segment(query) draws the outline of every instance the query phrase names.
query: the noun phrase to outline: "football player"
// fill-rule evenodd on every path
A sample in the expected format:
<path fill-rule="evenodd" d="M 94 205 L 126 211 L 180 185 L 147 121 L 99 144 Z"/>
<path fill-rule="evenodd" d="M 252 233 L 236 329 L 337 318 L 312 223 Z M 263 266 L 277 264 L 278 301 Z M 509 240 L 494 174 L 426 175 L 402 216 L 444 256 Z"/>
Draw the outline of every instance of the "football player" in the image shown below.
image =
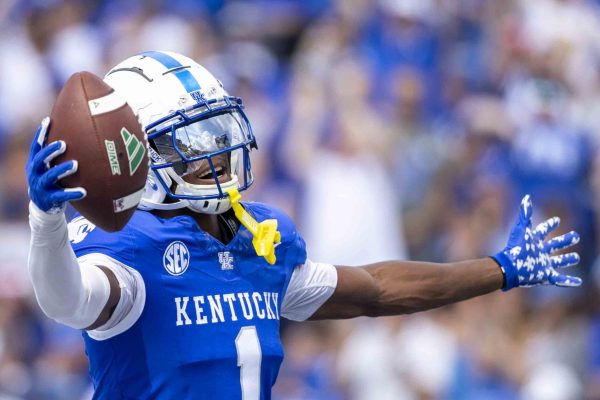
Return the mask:
<path fill-rule="evenodd" d="M 505 248 L 491 257 L 449 264 L 391 261 L 351 268 L 326 264 L 308 259 L 305 244 L 293 222 L 282 212 L 265 204 L 246 202 L 239 206 L 232 196 L 252 185 L 250 153 L 257 145 L 240 99 L 228 95 L 218 80 L 195 61 L 178 54 L 150 51 L 127 59 L 110 70 L 104 79 L 133 108 L 148 136 L 151 166 L 141 203 L 127 226 L 120 232 L 106 233 L 79 215 L 66 225 L 64 204 L 86 196 L 85 188 L 62 188 L 59 181 L 77 170 L 76 159 L 49 168 L 49 162 L 66 150 L 65 142 L 44 142 L 50 121 L 45 118 L 35 136 L 26 169 L 29 184 L 31 240 L 29 270 L 38 303 L 46 315 L 58 322 L 82 330 L 97 399 L 268 399 L 284 355 L 279 335 L 280 317 L 295 321 L 394 315 L 426 310 L 496 291 L 535 285 L 579 286 L 582 280 L 559 273 L 557 269 L 578 264 L 578 254 L 552 255 L 578 242 L 575 231 L 547 241 L 547 235 L 559 225 L 558 217 L 532 226 L 532 203 L 527 195 L 522 201 L 519 216 Z M 273 254 L 258 254 L 255 244 L 257 223 L 276 220 L 278 230 L 270 244 L 277 244 Z"/>

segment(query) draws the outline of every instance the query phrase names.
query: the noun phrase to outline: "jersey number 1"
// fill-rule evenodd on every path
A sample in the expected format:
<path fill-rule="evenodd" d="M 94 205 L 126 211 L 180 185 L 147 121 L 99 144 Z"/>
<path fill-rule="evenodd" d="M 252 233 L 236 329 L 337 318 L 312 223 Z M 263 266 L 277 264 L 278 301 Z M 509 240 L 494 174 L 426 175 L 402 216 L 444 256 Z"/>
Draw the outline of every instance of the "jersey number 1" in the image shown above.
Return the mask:
<path fill-rule="evenodd" d="M 235 342 L 237 353 L 237 364 L 240 369 L 240 380 L 243 400 L 256 400 L 260 398 L 260 379 L 262 355 L 259 339 L 255 326 L 246 326 L 241 328 L 236 338 Z"/>

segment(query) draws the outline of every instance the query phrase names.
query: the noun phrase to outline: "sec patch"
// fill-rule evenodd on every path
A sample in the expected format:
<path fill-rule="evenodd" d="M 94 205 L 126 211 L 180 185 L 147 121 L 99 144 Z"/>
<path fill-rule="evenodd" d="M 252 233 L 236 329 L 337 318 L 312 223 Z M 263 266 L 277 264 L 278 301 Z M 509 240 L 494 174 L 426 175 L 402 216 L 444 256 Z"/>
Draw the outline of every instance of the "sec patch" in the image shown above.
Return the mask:
<path fill-rule="evenodd" d="M 190 254 L 186 245 L 180 241 L 171 242 L 166 249 L 163 256 L 163 264 L 166 271 L 173 276 L 177 276 L 183 274 L 188 268 L 190 261 Z"/>

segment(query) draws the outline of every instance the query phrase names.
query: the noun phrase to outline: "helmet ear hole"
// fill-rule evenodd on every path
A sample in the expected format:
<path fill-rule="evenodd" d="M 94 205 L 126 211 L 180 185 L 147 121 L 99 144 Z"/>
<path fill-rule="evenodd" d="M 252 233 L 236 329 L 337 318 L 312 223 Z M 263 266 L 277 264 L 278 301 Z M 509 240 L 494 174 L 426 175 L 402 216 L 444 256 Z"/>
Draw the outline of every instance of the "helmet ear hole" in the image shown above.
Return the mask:
<path fill-rule="evenodd" d="M 140 208 L 145 209 L 151 209 L 155 207 L 150 206 L 153 202 L 158 204 L 163 203 L 167 195 L 167 193 L 156 175 L 156 171 L 150 170 L 147 177 L 146 184 L 144 188 L 144 193 L 142 197 L 142 201 L 140 203 Z M 166 173 L 162 178 L 165 179 L 165 183 L 169 183 L 170 185 L 171 180 Z"/>

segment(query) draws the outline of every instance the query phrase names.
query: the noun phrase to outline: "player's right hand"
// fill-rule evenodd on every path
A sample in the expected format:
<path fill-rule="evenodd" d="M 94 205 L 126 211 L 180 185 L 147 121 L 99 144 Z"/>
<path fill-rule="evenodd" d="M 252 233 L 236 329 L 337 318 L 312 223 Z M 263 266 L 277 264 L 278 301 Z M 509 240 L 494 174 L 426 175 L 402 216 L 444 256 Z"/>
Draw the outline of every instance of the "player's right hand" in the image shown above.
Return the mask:
<path fill-rule="evenodd" d="M 76 172 L 78 167 L 77 160 L 66 161 L 50 168 L 50 162 L 55 158 L 65 152 L 67 144 L 63 141 L 56 141 L 46 145 L 46 138 L 51 119 L 47 117 L 42 120 L 31 145 L 29 157 L 26 166 L 26 173 L 29 186 L 29 195 L 33 203 L 42 211 L 53 214 L 63 212 L 66 206 L 66 202 L 81 199 L 87 194 L 84 188 L 63 188 L 58 185 L 58 181 Z"/>

